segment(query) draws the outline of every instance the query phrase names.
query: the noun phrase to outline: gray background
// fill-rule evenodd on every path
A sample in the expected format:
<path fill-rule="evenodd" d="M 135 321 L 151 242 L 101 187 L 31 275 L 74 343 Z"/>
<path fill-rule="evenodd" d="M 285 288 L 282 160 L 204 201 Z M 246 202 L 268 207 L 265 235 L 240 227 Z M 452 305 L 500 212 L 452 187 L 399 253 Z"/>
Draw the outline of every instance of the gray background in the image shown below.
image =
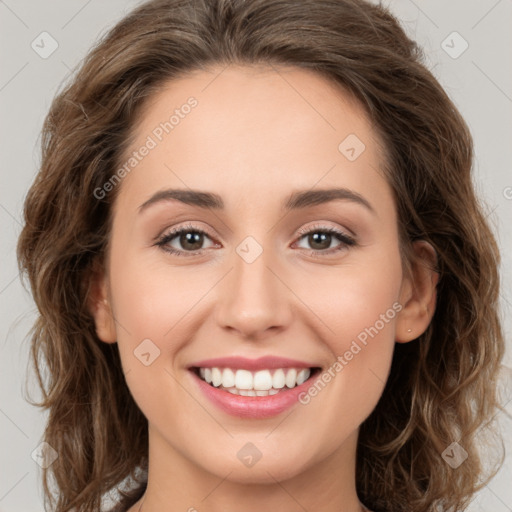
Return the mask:
<path fill-rule="evenodd" d="M 20 224 L 23 199 L 35 175 L 39 161 L 39 134 L 42 122 L 57 88 L 84 56 L 95 40 L 139 2 L 134 0 L 65 0 L 58 1 L 0 0 L 0 147 L 1 151 L 0 228 L 2 233 L 0 279 L 0 377 L 0 512 L 43 511 L 39 479 L 39 467 L 30 456 L 40 443 L 45 419 L 44 414 L 24 400 L 28 353 L 27 333 L 35 317 L 35 307 L 30 297 L 20 284 L 14 252 Z M 512 293 L 512 171 L 512 74 L 511 70 L 512 36 L 512 0 L 507 0 L 384 0 L 385 4 L 397 15 L 410 35 L 426 50 L 429 66 L 463 114 L 474 136 L 476 153 L 475 180 L 478 191 L 487 205 L 488 217 L 495 228 L 502 252 L 502 312 L 508 347 L 505 362 L 508 368 L 512 367 Z M 496 478 L 478 494 L 468 510 L 500 512 L 512 511 L 511 465 L 510 455 Z M 496 418 L 504 430 L 507 452 L 511 452 L 512 422 L 504 413 Z M 46 30 L 59 45 L 52 54 L 43 58 L 30 45 L 37 45 L 39 53 L 49 52 L 53 43 L 49 36 L 39 36 Z M 510 388 L 502 401 L 512 413 Z M 30 377 L 28 390 L 35 391 L 34 379 Z M 509 383 L 511 372 L 504 374 Z"/>

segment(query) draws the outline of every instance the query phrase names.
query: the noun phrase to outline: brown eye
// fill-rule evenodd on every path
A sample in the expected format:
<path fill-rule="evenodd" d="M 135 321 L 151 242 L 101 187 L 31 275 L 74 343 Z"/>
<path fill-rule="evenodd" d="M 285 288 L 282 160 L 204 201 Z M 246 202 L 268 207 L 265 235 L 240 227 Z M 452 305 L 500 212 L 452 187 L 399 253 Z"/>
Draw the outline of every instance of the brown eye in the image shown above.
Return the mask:
<path fill-rule="evenodd" d="M 301 247 L 307 249 L 311 249 L 311 255 L 316 255 L 321 256 L 330 254 L 347 248 L 356 244 L 355 240 L 350 236 L 343 232 L 331 227 L 313 227 L 312 229 L 306 230 L 300 230 L 300 234 L 302 235 L 299 240 L 305 239 L 305 240 L 309 247 Z M 338 245 L 331 245 L 337 241 L 339 241 Z"/>
<path fill-rule="evenodd" d="M 204 241 L 204 234 L 200 232 L 182 232 L 178 236 L 178 240 L 182 247 L 186 250 L 195 250 L 200 249 Z"/>
<path fill-rule="evenodd" d="M 160 247 L 167 252 L 181 256 L 192 256 L 200 253 L 205 249 L 204 244 L 206 239 L 210 239 L 209 235 L 204 231 L 193 226 L 185 226 L 171 231 L 171 232 L 165 234 L 154 244 Z M 210 247 L 214 245 L 213 243 Z"/>
<path fill-rule="evenodd" d="M 312 249 L 317 250 L 323 250 L 331 248 L 331 242 L 334 238 L 332 234 L 323 232 L 315 232 L 315 233 L 308 235 L 308 242 L 312 248 Z"/>

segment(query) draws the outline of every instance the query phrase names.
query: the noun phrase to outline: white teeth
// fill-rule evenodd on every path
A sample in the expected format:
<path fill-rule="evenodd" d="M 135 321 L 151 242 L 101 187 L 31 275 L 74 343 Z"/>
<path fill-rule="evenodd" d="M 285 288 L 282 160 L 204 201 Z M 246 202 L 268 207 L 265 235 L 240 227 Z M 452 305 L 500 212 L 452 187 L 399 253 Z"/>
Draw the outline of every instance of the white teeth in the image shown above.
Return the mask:
<path fill-rule="evenodd" d="M 283 368 L 272 370 L 261 370 L 254 372 L 242 369 L 234 370 L 235 369 L 214 367 L 212 368 L 199 368 L 199 375 L 205 381 L 215 387 L 220 387 L 233 394 L 245 396 L 266 396 L 275 394 L 284 388 L 292 388 L 302 384 L 311 376 L 311 370 L 307 368 L 295 369 L 297 368 Z"/>
<path fill-rule="evenodd" d="M 255 390 L 261 390 L 259 391 L 268 390 L 272 389 L 273 379 L 269 370 L 263 370 L 255 373 L 254 378 L 253 386 Z"/>
<path fill-rule="evenodd" d="M 296 370 L 292 368 L 293 369 L 288 370 L 285 380 L 286 386 L 289 388 L 295 387 L 296 383 L 297 372 Z"/>
<path fill-rule="evenodd" d="M 285 374 L 283 370 L 279 369 L 274 372 L 274 374 L 272 377 L 272 383 L 271 387 L 275 388 L 276 389 L 282 389 L 285 385 Z"/>
<path fill-rule="evenodd" d="M 235 387 L 224 389 L 232 394 L 244 396 L 257 396 L 259 397 L 264 396 L 275 395 L 280 391 L 278 389 L 262 390 L 239 390 Z"/>
<path fill-rule="evenodd" d="M 230 369 L 226 367 L 223 371 L 222 376 L 222 385 L 227 388 L 234 387 L 235 385 L 235 376 L 234 372 Z"/>
<path fill-rule="evenodd" d="M 223 379 L 222 373 L 220 369 L 218 368 L 212 368 L 212 382 L 213 386 L 217 387 L 222 383 Z"/>
<path fill-rule="evenodd" d="M 310 370 L 308 369 L 303 369 L 298 373 L 297 378 L 297 385 L 299 385 L 306 381 L 309 378 L 310 374 Z"/>
<path fill-rule="evenodd" d="M 251 372 L 246 370 L 237 370 L 235 376 L 235 387 L 241 390 L 248 390 L 253 388 L 253 377 Z"/>

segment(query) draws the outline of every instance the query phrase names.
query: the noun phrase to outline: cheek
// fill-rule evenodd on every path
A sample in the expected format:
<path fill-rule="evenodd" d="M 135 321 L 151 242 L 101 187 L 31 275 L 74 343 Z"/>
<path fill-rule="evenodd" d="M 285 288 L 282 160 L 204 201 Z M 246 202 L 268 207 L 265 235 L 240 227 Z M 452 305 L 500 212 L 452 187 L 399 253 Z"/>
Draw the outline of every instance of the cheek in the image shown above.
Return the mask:
<path fill-rule="evenodd" d="M 179 356 L 181 348 L 190 342 L 204 317 L 199 318 L 202 300 L 218 281 L 218 275 L 206 267 L 200 271 L 191 266 L 171 266 L 161 258 L 156 263 L 154 256 L 120 251 L 113 245 L 110 276 L 119 350 L 125 374 L 129 375 L 128 383 L 135 398 L 144 396 L 144 408 L 150 403 L 149 395 L 156 397 L 162 391 L 161 386 L 168 382 L 170 387 L 168 391 L 172 397 L 173 389 L 171 376 L 179 366 Z"/>
<path fill-rule="evenodd" d="M 394 326 L 397 313 L 402 307 L 398 302 L 402 274 L 399 256 L 397 252 L 386 257 L 361 259 L 353 258 L 352 262 L 342 266 L 314 270 L 308 273 L 308 279 L 297 280 L 293 286 L 298 290 L 307 306 L 315 314 L 310 316 L 312 329 L 314 324 L 321 327 L 320 333 L 324 340 L 329 340 L 330 349 L 336 354 L 341 354 L 350 348 L 351 341 L 358 339 L 364 344 L 365 338 L 394 341 Z"/>
<path fill-rule="evenodd" d="M 328 346 L 331 362 L 305 394 L 300 399 L 310 417 L 322 417 L 323 434 L 331 437 L 334 444 L 341 442 L 348 432 L 356 428 L 372 412 L 382 393 L 389 374 L 395 343 L 395 320 L 402 306 L 398 301 L 401 276 L 400 259 L 395 257 L 349 267 L 339 268 L 328 277 L 317 275 L 309 281 L 308 305 L 318 316 L 311 324 L 311 329 L 320 328 L 323 343 Z M 336 430 L 332 425 L 340 425 Z M 324 404 L 333 404 L 329 408 Z"/>
<path fill-rule="evenodd" d="M 181 392 L 174 379 L 178 374 L 175 370 L 175 358 L 181 347 L 189 341 L 190 326 L 188 322 L 194 305 L 208 289 L 203 278 L 202 283 L 193 272 L 185 272 L 161 266 L 125 254 L 123 258 L 112 259 L 111 278 L 111 283 L 119 351 L 127 384 L 135 401 L 147 418 L 158 418 L 163 414 L 162 405 L 163 401 L 173 405 L 170 410 L 187 407 L 187 403 L 181 402 L 188 397 Z"/>
<path fill-rule="evenodd" d="M 283 303 L 292 304 L 298 296 L 302 305 L 297 320 L 309 324 L 316 339 L 327 342 L 333 353 L 339 355 L 349 349 L 352 340 L 358 339 L 364 343 L 366 332 L 371 339 L 376 337 L 374 327 L 378 330 L 378 339 L 394 337 L 394 319 L 396 310 L 392 308 L 398 298 L 401 279 L 401 268 L 399 255 L 397 251 L 375 257 L 360 258 L 356 256 L 337 266 L 307 264 L 307 268 L 281 268 L 284 279 L 295 293 L 287 292 L 285 288 L 281 289 Z M 230 293 L 218 279 L 224 274 L 224 269 L 216 269 L 207 264 L 172 266 L 160 258 L 155 262 L 155 257 L 123 253 L 123 257 L 115 248 L 112 252 L 111 284 L 119 337 L 122 343 L 130 345 L 132 352 L 143 339 L 150 338 L 163 350 L 171 352 L 177 349 L 172 342 L 181 343 L 179 333 L 190 329 L 194 319 L 199 320 L 202 299 L 211 293 L 206 301 L 213 307 L 211 300 L 222 301 L 222 293 Z"/>
<path fill-rule="evenodd" d="M 395 344 L 395 322 L 402 305 L 398 302 L 402 273 L 399 252 L 390 251 L 387 256 L 355 259 L 353 264 L 332 268 L 329 274 L 319 271 L 309 275 L 300 297 L 307 297 L 307 305 L 316 315 L 310 315 L 310 329 L 328 348 L 331 363 L 320 376 L 321 382 L 304 399 L 304 404 L 309 404 L 314 414 L 324 415 L 326 425 L 343 423 L 348 428 L 354 428 L 370 414 L 381 395 L 388 377 Z M 327 411 L 322 407 L 326 400 L 339 405 Z M 351 411 L 350 420 L 346 419 L 347 411 Z M 347 432 L 343 430 L 336 435 L 342 436 Z M 317 394 L 325 398 L 316 399 Z"/>
<path fill-rule="evenodd" d="M 199 272 L 191 266 L 175 267 L 168 265 L 160 257 L 157 263 L 154 257 L 142 256 L 135 254 L 126 254 L 121 258 L 114 259 L 115 251 L 113 251 L 112 264 L 111 277 L 112 291 L 115 311 L 133 337 L 153 337 L 157 340 L 168 339 L 175 325 L 183 319 L 194 304 L 198 302 L 215 281 L 215 277 L 207 272 Z"/>

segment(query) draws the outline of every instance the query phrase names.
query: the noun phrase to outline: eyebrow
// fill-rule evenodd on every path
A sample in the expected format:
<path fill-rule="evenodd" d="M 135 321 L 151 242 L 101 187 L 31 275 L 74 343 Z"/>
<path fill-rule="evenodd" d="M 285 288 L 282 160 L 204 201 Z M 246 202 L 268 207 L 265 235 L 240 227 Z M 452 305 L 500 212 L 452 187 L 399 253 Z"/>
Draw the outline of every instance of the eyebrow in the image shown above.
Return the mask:
<path fill-rule="evenodd" d="M 328 189 L 295 191 L 282 206 L 286 210 L 296 210 L 319 205 L 338 200 L 350 201 L 359 204 L 363 206 L 371 212 L 375 214 L 375 210 L 369 202 L 359 194 L 351 190 L 344 188 L 332 188 Z M 215 193 L 206 192 L 188 189 L 165 189 L 157 192 L 139 206 L 139 213 L 156 203 L 167 201 L 176 200 L 185 204 L 207 209 L 222 210 L 225 206 L 224 202 L 221 196 Z"/>

